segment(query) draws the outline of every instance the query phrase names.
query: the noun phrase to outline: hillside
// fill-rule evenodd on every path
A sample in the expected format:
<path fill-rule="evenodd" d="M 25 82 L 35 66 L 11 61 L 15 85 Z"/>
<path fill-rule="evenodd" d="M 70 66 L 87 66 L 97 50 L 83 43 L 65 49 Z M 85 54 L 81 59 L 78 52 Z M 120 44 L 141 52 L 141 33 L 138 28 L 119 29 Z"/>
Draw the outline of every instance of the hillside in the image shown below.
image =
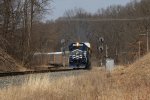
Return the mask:
<path fill-rule="evenodd" d="M 9 55 L 5 52 L 4 51 L 4 50 L 0 48 L 0 72 L 9 72 L 18 71 L 22 71 L 26 69 L 22 67 L 21 67 L 19 66 L 21 65 L 17 64 L 17 62 Z"/>
<path fill-rule="evenodd" d="M 132 87 L 131 88 L 131 90 L 138 89 L 142 92 L 144 93 L 149 89 L 150 91 L 150 53 L 149 53 L 143 57 L 139 60 L 138 60 L 134 63 L 128 67 L 126 68 L 122 68 L 122 70 L 116 72 L 116 75 L 120 75 L 122 76 L 120 77 L 117 76 L 118 82 L 123 85 L 128 86 Z"/>
<path fill-rule="evenodd" d="M 150 85 L 150 80 L 149 82 L 150 78 L 150 53 L 148 53 L 148 54 L 144 56 L 140 59 L 136 61 L 132 64 L 126 67 L 121 67 L 117 68 L 114 72 L 116 75 L 120 74 L 122 79 L 123 80 L 127 82 L 127 80 L 132 81 L 134 80 L 135 82 L 135 80 L 138 81 L 144 81 L 145 78 L 149 83 Z M 135 79 L 139 79 L 137 80 Z"/>
<path fill-rule="evenodd" d="M 126 70 L 130 76 L 135 77 L 133 76 L 138 76 L 143 75 L 150 76 L 150 53 L 149 53 L 143 57 L 139 60 L 138 60 L 134 63 Z"/>

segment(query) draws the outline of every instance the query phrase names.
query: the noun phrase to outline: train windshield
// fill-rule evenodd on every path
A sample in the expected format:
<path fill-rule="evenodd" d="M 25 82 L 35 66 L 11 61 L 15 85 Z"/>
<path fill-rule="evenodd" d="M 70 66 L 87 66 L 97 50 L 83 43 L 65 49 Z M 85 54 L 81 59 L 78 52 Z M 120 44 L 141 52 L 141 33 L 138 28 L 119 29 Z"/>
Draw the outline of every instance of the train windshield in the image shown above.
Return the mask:
<path fill-rule="evenodd" d="M 77 45 L 75 44 L 71 44 L 69 47 L 69 51 L 72 51 L 78 49 L 83 51 L 87 51 L 87 49 L 88 49 L 86 45 L 82 44 Z"/>

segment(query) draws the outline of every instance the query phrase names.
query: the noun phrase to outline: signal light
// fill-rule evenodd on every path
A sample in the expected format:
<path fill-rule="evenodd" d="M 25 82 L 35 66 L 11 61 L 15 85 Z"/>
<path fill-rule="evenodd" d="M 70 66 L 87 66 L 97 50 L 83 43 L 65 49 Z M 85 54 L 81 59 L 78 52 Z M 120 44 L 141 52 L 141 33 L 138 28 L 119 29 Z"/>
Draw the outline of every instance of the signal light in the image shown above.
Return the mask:
<path fill-rule="evenodd" d="M 100 52 L 103 52 L 104 48 L 103 46 L 99 46 L 99 48 L 98 48 Z"/>
<path fill-rule="evenodd" d="M 101 37 L 99 38 L 99 42 L 104 43 L 104 39 L 105 38 Z"/>

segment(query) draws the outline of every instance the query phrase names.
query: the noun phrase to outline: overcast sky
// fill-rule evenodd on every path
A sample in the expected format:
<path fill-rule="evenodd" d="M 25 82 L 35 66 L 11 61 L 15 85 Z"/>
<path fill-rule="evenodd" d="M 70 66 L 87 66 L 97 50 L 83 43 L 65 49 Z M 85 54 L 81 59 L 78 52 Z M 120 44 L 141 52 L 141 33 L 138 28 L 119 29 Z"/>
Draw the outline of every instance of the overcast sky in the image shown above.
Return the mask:
<path fill-rule="evenodd" d="M 53 0 L 52 6 L 53 10 L 51 14 L 52 15 L 47 15 L 47 19 L 51 20 L 52 19 L 56 19 L 61 16 L 63 16 L 64 12 L 68 10 L 68 9 L 81 8 L 85 9 L 88 12 L 94 13 L 100 8 L 105 8 L 111 5 L 115 5 L 119 4 L 121 5 L 125 5 L 131 1 L 132 0 Z"/>

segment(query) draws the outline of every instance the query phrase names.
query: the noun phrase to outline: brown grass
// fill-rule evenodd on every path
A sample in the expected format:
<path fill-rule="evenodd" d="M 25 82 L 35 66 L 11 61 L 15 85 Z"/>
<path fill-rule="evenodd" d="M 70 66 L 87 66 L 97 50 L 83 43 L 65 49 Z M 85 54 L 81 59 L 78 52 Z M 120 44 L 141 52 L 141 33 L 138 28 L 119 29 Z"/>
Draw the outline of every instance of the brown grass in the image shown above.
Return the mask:
<path fill-rule="evenodd" d="M 110 74 L 104 71 L 103 69 L 99 68 L 95 68 L 91 71 L 89 71 L 81 75 L 77 76 L 64 77 L 56 80 L 51 81 L 49 76 L 39 76 L 35 77 L 31 76 L 30 78 L 26 79 L 26 83 L 20 86 L 11 86 L 6 89 L 2 89 L 0 92 L 0 100 L 52 100 L 150 100 L 150 78 L 149 74 L 150 62 L 148 58 L 150 58 L 150 54 L 149 56 L 145 56 L 142 60 L 136 62 L 132 65 L 128 67 L 121 67 L 121 66 L 117 68 Z M 146 66 L 140 67 L 144 64 Z M 145 63 L 142 62 L 145 61 Z"/>

